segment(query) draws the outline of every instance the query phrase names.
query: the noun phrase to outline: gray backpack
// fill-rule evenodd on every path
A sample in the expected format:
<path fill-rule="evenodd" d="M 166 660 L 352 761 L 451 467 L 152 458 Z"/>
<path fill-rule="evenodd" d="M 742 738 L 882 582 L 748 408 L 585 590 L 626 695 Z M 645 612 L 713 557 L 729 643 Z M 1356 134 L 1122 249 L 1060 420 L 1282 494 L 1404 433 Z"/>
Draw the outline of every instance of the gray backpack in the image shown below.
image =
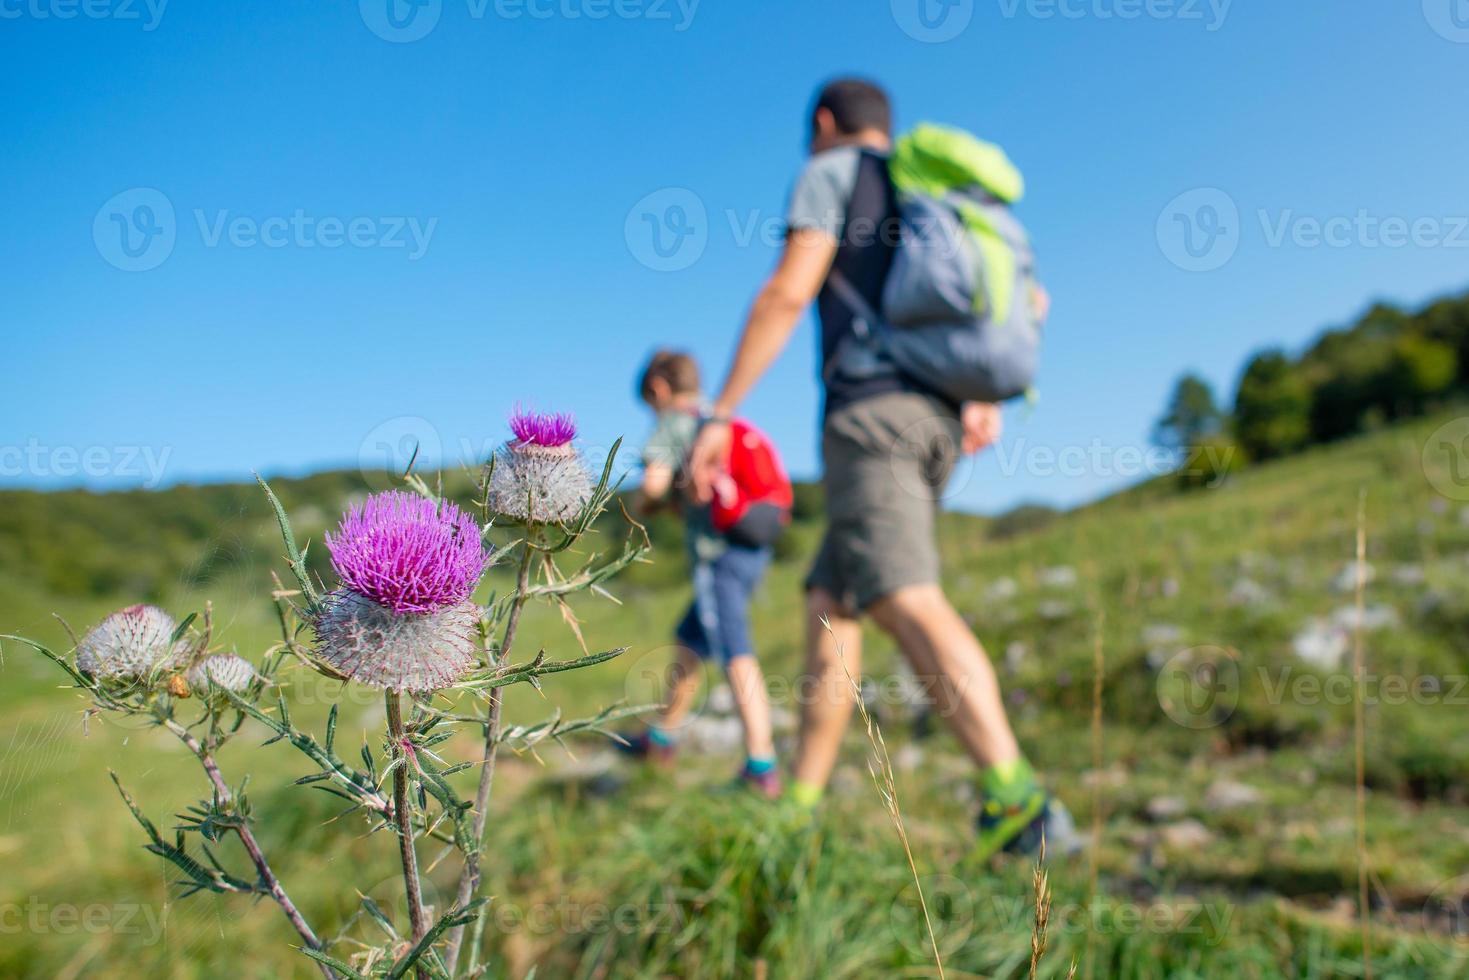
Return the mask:
<path fill-rule="evenodd" d="M 920 385 L 953 401 L 1000 402 L 1026 393 L 1035 380 L 1042 326 L 1035 307 L 1034 259 L 1026 232 L 1009 208 L 1023 193 L 1023 179 L 1000 148 L 955 129 L 925 124 L 898 141 L 888 167 L 900 201 L 901 237 L 883 290 L 881 311 L 874 311 L 851 282 L 834 269 L 827 282 L 857 315 L 854 331 L 869 355 L 885 357 Z"/>

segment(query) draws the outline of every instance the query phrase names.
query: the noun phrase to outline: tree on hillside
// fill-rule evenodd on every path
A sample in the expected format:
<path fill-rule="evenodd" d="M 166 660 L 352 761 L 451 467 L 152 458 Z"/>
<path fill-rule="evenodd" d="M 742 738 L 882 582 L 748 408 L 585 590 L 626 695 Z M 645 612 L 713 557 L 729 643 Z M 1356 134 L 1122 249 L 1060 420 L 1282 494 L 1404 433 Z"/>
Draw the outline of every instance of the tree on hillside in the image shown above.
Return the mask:
<path fill-rule="evenodd" d="M 1195 373 L 1188 373 L 1180 377 L 1163 415 L 1156 423 L 1153 432 L 1153 440 L 1156 445 L 1174 451 L 1183 451 L 1218 433 L 1222 428 L 1223 416 L 1216 403 L 1214 393 L 1209 383 Z"/>
<path fill-rule="evenodd" d="M 1306 382 L 1283 351 L 1276 349 L 1257 354 L 1246 367 L 1236 397 L 1234 414 L 1235 436 L 1251 459 L 1267 459 L 1288 454 L 1305 445 L 1310 435 L 1311 395 Z"/>
<path fill-rule="evenodd" d="M 1422 412 L 1434 399 L 1447 391 L 1456 380 L 1459 371 L 1458 354 L 1449 344 L 1417 334 L 1409 334 L 1398 339 L 1394 347 L 1390 375 L 1398 403 L 1396 407 L 1398 415 L 1414 415 Z"/>

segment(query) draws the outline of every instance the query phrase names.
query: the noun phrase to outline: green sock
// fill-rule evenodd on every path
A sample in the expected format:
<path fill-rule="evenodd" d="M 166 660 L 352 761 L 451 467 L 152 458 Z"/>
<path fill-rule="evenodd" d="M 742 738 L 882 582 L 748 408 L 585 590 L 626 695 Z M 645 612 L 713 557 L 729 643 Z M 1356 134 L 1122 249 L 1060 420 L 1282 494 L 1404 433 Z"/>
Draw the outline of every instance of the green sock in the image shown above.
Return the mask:
<path fill-rule="evenodd" d="M 1038 778 L 1030 765 L 1022 756 L 1015 759 L 983 769 L 980 775 L 980 788 L 986 799 L 995 801 L 1003 805 L 1020 804 L 1039 789 Z"/>
<path fill-rule="evenodd" d="M 823 788 L 814 784 L 799 780 L 794 780 L 788 790 L 788 795 L 793 802 L 806 809 L 814 809 L 821 800 L 823 793 Z"/>

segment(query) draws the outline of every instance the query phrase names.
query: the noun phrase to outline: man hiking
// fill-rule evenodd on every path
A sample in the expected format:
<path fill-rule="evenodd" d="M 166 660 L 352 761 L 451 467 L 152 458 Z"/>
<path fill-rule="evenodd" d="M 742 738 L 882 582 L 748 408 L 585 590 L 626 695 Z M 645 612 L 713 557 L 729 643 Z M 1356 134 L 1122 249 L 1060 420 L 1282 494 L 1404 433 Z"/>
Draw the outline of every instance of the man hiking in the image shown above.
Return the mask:
<path fill-rule="evenodd" d="M 984 859 L 1002 850 L 1028 852 L 1038 847 L 1043 833 L 1051 850 L 1073 850 L 1075 834 L 1065 808 L 1042 789 L 1009 724 L 995 673 L 983 648 L 941 590 L 935 523 L 942 492 L 960 452 L 974 453 L 997 441 L 1002 427 L 999 406 L 975 401 L 959 404 L 927 387 L 864 342 L 898 248 L 898 198 L 888 166 L 892 147 L 890 100 L 879 87 L 859 79 L 839 79 L 820 89 L 810 116 L 810 157 L 790 196 L 785 244 L 776 268 L 753 301 L 724 384 L 692 449 L 690 468 L 701 500 L 712 492 L 702 474 L 726 450 L 734 411 L 784 348 L 809 303 L 817 303 L 824 396 L 822 447 L 828 528 L 806 585 L 807 670 L 814 693 L 803 703 L 800 744 L 789 797 L 805 808 L 816 807 L 833 768 L 854 703 L 838 649 L 854 675 L 861 670 L 861 615 L 870 615 L 899 645 L 965 749 L 980 767 L 976 854 Z M 1045 294 L 1035 287 L 1020 299 L 1044 318 Z M 1019 176 L 996 149 L 974 142 L 996 153 L 1018 186 Z"/>

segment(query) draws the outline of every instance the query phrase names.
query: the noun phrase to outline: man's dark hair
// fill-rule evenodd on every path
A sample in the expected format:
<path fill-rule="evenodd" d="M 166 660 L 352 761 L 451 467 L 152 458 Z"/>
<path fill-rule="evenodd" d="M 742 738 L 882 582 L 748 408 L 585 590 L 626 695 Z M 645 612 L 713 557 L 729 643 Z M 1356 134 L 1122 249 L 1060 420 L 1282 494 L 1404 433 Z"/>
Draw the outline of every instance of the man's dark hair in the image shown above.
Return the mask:
<path fill-rule="evenodd" d="M 891 135 L 891 107 L 888 97 L 882 88 L 871 82 L 857 78 L 841 78 L 826 83 L 819 92 L 812 110 L 812 126 L 817 111 L 824 108 L 831 112 L 839 132 L 845 135 L 869 128 Z"/>

